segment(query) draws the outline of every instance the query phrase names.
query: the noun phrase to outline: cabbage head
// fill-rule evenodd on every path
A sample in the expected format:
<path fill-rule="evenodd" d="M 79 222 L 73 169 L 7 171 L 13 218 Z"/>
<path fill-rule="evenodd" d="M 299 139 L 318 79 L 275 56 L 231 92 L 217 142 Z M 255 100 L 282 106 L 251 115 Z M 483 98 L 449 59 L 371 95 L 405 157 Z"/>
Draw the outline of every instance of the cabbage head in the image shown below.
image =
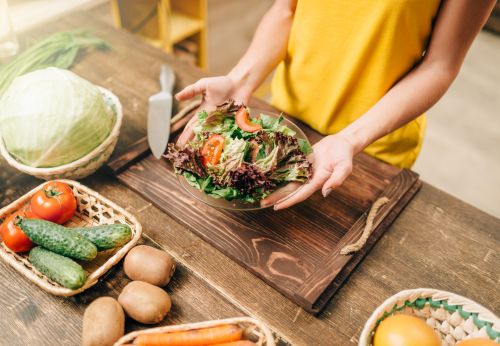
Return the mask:
<path fill-rule="evenodd" d="M 15 159 L 24 164 L 33 167 L 55 167 L 72 162 L 86 155 L 102 143 L 109 135 L 116 120 L 115 114 L 107 105 L 101 92 L 95 85 L 67 70 L 50 67 L 22 75 L 15 79 L 0 99 L 0 134 L 8 151 Z"/>

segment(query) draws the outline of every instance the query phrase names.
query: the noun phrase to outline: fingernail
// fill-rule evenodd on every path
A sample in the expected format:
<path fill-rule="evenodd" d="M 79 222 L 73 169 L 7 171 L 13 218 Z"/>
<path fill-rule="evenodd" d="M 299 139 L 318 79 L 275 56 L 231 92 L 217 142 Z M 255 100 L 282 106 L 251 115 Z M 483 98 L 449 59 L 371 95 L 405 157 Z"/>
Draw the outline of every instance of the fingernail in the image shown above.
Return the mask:
<path fill-rule="evenodd" d="M 325 198 L 331 193 L 332 189 L 333 188 L 329 188 L 325 190 L 323 194 L 324 199 Z"/>
<path fill-rule="evenodd" d="M 278 211 L 280 209 L 278 205 L 274 205 L 273 209 L 276 211 Z"/>

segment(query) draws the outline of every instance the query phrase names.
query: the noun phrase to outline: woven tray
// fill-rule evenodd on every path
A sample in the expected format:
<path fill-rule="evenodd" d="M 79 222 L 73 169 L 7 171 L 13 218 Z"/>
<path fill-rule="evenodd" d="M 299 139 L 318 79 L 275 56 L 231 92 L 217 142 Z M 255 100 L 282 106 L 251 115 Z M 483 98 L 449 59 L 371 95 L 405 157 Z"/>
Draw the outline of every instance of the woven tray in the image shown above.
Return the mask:
<path fill-rule="evenodd" d="M 402 291 L 388 299 L 374 311 L 366 323 L 360 335 L 359 346 L 372 346 L 372 340 L 375 329 L 382 320 L 393 314 L 408 314 L 423 318 L 440 335 L 443 346 L 453 346 L 459 341 L 472 338 L 487 338 L 500 342 L 500 319 L 492 312 L 471 300 L 450 292 L 426 288 L 415 289 Z"/>
<path fill-rule="evenodd" d="M 132 239 L 122 247 L 99 252 L 95 260 L 88 262 L 78 261 L 89 274 L 87 281 L 82 287 L 76 290 L 66 288 L 51 280 L 34 268 L 28 259 L 28 254 L 18 254 L 13 252 L 0 241 L 0 257 L 21 274 L 40 287 L 48 292 L 58 296 L 73 296 L 87 289 L 97 283 L 99 278 L 120 261 L 131 248 L 137 243 L 141 236 L 142 228 L 136 218 L 119 206 L 94 191 L 75 181 L 67 180 L 57 180 L 67 184 L 71 187 L 77 200 L 77 211 L 71 220 L 64 225 L 70 227 L 82 227 L 106 224 L 125 223 L 131 227 L 132 233 Z M 0 210 L 0 219 L 4 219 L 10 214 L 27 204 L 32 196 L 43 187 L 44 183 L 26 194 L 9 205 Z"/>
<path fill-rule="evenodd" d="M 127 344 L 132 344 L 136 337 L 143 334 L 157 333 L 161 333 L 192 330 L 212 327 L 230 324 L 237 324 L 244 328 L 245 328 L 244 334 L 244 338 L 253 342 L 258 346 L 275 346 L 274 338 L 270 330 L 261 322 L 255 319 L 248 317 L 238 317 L 226 319 L 201 322 L 179 325 L 159 327 L 155 328 L 137 331 L 127 334 L 118 340 L 113 346 L 119 346 Z"/>

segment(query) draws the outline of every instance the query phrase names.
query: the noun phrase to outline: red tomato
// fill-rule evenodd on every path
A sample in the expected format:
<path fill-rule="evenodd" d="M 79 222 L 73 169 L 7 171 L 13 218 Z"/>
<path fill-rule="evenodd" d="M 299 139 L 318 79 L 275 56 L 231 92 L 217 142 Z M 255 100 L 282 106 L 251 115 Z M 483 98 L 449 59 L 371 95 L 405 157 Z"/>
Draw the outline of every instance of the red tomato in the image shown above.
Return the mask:
<path fill-rule="evenodd" d="M 60 224 L 63 224 L 72 218 L 76 210 L 77 206 L 76 200 L 71 188 L 67 184 L 60 182 L 54 181 L 48 183 L 31 198 L 31 209 L 39 218 Z"/>
<path fill-rule="evenodd" d="M 14 213 L 7 217 L 0 227 L 0 233 L 3 241 L 8 248 L 15 252 L 25 252 L 30 250 L 34 247 L 34 243 L 26 236 L 19 226 L 19 222 L 24 218 L 38 218 L 29 210 L 21 210 Z"/>
<path fill-rule="evenodd" d="M 255 132 L 262 129 L 262 127 L 258 124 L 253 123 L 250 121 L 249 114 L 246 108 L 245 107 L 241 107 L 237 112 L 235 118 L 237 126 L 243 130 L 247 132 Z"/>
<path fill-rule="evenodd" d="M 214 165 L 218 163 L 220 159 L 224 146 L 225 138 L 219 134 L 215 134 L 210 136 L 203 146 L 201 150 L 201 154 L 203 159 L 203 163 L 205 166 L 208 164 Z"/>

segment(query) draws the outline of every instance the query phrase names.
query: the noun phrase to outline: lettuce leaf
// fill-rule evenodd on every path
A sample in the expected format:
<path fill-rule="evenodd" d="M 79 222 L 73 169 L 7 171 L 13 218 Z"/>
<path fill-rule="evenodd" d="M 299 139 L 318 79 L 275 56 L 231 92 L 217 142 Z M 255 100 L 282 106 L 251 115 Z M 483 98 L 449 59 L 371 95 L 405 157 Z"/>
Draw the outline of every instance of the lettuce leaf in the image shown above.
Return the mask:
<path fill-rule="evenodd" d="M 261 114 L 259 118 L 253 120 L 262 126 L 262 130 L 252 133 L 244 131 L 237 126 L 235 120 L 235 112 L 242 106 L 228 101 L 211 113 L 203 112 L 198 113 L 199 122 L 195 129 L 196 137 L 182 149 L 169 144 L 169 150 L 166 156 L 172 161 L 177 172 L 183 174 L 190 185 L 215 198 L 222 198 L 226 200 L 238 200 L 251 203 L 257 202 L 270 194 L 278 187 L 292 181 L 304 182 L 308 180 L 312 173 L 312 166 L 306 156 L 313 151 L 307 140 L 295 138 L 295 132 L 283 124 L 284 116 L 277 117 Z M 225 138 L 224 147 L 218 164 L 205 166 L 201 164 L 201 149 L 208 138 L 214 134 L 220 134 Z"/>

